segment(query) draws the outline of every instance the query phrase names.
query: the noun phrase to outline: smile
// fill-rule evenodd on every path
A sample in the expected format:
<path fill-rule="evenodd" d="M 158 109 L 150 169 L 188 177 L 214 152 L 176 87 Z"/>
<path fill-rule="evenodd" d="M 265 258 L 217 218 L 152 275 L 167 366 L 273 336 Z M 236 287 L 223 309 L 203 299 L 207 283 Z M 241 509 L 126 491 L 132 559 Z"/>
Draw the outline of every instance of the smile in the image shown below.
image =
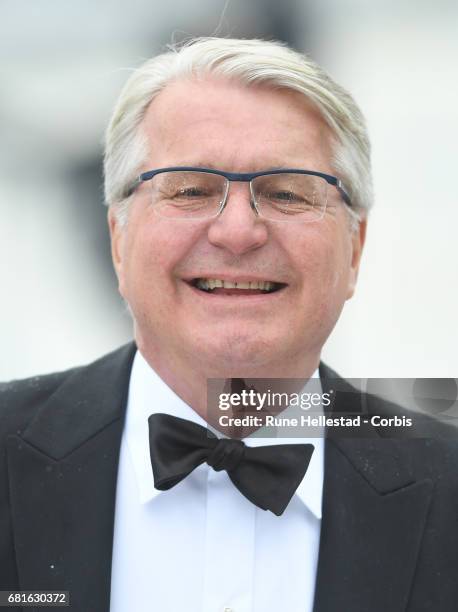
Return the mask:
<path fill-rule="evenodd" d="M 226 295 L 248 295 L 273 293 L 285 287 L 285 283 L 280 283 L 268 280 L 251 280 L 231 281 L 215 278 L 196 278 L 191 283 L 193 287 L 205 292 Z"/>

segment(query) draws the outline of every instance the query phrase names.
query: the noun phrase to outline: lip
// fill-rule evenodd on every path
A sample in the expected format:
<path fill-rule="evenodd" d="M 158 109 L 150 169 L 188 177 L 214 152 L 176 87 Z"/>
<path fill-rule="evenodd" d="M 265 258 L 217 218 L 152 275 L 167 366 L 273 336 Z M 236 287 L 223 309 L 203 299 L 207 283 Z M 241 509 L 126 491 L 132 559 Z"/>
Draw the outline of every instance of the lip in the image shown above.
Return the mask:
<path fill-rule="evenodd" d="M 274 278 L 256 275 L 237 275 L 211 272 L 209 273 L 201 273 L 181 279 L 190 285 L 198 278 L 207 279 L 216 279 L 234 283 L 239 282 L 271 282 L 284 285 L 289 285 L 286 281 Z"/>
<path fill-rule="evenodd" d="M 284 296 L 285 290 L 289 287 L 287 285 L 271 293 L 248 294 L 244 295 L 242 291 L 239 295 L 216 294 L 200 290 L 190 283 L 192 281 L 184 281 L 184 283 L 193 294 L 195 298 L 197 298 L 209 305 L 220 306 L 229 306 L 233 307 L 237 304 L 252 305 L 260 306 L 263 304 L 272 304 L 273 301 L 280 299 Z M 246 282 L 255 280 L 251 277 L 244 281 L 242 279 L 242 277 L 237 277 L 233 282 L 237 281 Z M 212 276 L 202 278 L 222 278 Z M 231 280 L 225 277 L 221 280 Z"/>

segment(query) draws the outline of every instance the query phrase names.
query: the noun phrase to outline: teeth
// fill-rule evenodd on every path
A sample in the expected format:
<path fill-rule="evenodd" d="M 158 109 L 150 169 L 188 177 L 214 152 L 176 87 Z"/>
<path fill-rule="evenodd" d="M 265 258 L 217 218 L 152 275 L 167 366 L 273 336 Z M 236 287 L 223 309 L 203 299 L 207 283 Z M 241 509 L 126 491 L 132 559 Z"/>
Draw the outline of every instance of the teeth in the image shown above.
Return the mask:
<path fill-rule="evenodd" d="M 206 290 L 212 290 L 216 288 L 237 289 L 247 289 L 267 291 L 271 291 L 274 287 L 274 283 L 269 281 L 260 281 L 238 282 L 234 282 L 217 279 L 207 279 L 199 278 L 196 283 L 198 288 Z"/>

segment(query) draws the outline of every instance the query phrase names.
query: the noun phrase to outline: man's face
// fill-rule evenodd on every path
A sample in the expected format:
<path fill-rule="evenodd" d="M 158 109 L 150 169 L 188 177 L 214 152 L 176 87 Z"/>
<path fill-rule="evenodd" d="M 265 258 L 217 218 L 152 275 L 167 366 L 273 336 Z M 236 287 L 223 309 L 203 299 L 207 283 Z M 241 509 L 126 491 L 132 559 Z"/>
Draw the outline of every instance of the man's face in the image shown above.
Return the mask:
<path fill-rule="evenodd" d="M 353 293 L 364 235 L 364 226 L 356 232 L 350 231 L 347 211 L 334 187 L 329 186 L 327 211 L 320 221 L 308 223 L 279 223 L 257 217 L 249 205 L 249 184 L 231 182 L 226 209 L 219 217 L 208 220 L 177 220 L 158 217 L 151 204 L 150 185 L 144 182 L 135 194 L 126 227 L 121 227 L 110 212 L 113 255 L 121 293 L 129 304 L 134 317 L 137 343 L 144 352 L 177 368 L 186 363 L 226 375 L 247 375 L 257 369 L 267 375 L 281 371 L 298 375 L 298 367 L 317 365 L 321 348 L 338 318 L 344 303 Z M 210 79 L 202 81 L 182 80 L 168 85 L 151 104 L 146 114 L 143 127 L 149 142 L 149 156 L 142 170 L 173 166 L 209 167 L 232 172 L 253 172 L 282 167 L 316 170 L 332 174 L 329 134 L 325 124 L 300 94 L 261 87 L 247 87 L 229 81 Z M 283 288 L 272 293 L 217 289 L 207 293 L 193 286 L 198 278 L 237 282 L 269 281 L 281 284 Z"/>

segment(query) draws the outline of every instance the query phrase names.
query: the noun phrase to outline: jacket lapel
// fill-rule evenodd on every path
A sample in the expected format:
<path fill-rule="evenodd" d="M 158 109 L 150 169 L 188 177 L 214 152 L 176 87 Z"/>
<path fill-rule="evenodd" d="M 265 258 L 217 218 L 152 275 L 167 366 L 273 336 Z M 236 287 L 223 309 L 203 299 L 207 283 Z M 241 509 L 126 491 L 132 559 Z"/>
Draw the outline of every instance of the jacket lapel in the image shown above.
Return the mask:
<path fill-rule="evenodd" d="M 131 344 L 97 362 L 90 367 L 74 370 L 50 398 L 37 411 L 36 416 L 21 436 L 11 436 L 8 442 L 8 465 L 13 521 L 14 540 L 20 588 L 30 590 L 70 590 L 70 603 L 75 611 L 104 611 L 109 609 L 111 562 L 117 470 L 130 371 L 136 346 Z"/>
<path fill-rule="evenodd" d="M 432 492 L 432 482 L 427 479 L 417 481 L 410 467 L 409 447 L 415 440 L 381 439 L 376 429 L 360 431 L 361 438 L 345 439 L 330 435 L 326 441 L 322 525 L 314 612 L 333 612 L 337 610 L 350 610 L 354 612 L 405 612 L 407 605 Z M 350 411 L 351 405 L 356 414 L 365 407 L 361 404 L 361 395 L 341 379 L 333 379 L 332 386 L 337 388 L 333 411 L 341 414 Z"/>

